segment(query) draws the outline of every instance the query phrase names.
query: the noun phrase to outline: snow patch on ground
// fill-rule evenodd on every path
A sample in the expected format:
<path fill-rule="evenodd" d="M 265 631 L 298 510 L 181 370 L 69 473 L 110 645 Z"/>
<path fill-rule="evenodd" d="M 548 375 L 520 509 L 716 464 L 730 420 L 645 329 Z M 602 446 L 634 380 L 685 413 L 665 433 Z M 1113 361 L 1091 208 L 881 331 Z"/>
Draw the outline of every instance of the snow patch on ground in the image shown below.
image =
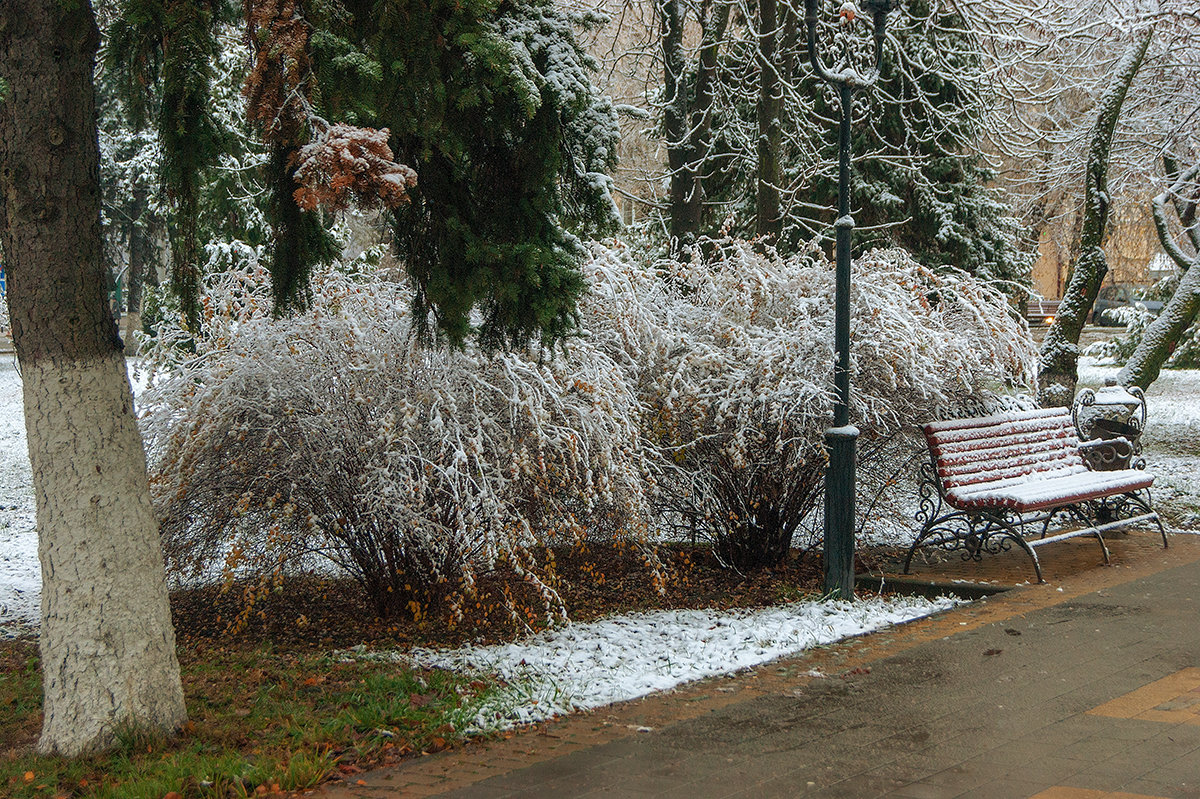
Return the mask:
<path fill-rule="evenodd" d="M 37 551 L 36 510 L 25 433 L 22 384 L 15 357 L 10 354 L 0 354 L 0 638 L 25 634 L 39 623 L 41 575 Z M 145 387 L 145 376 L 135 374 L 134 361 L 130 360 L 131 383 L 136 394 Z"/>
<path fill-rule="evenodd" d="M 21 382 L 13 355 L 0 355 L 0 638 L 16 634 L 25 628 L 36 624 L 40 616 L 40 567 L 38 559 L 34 499 L 25 433 Z"/>
<path fill-rule="evenodd" d="M 585 624 L 568 624 L 516 642 L 486 646 L 468 646 L 452 650 L 415 649 L 411 651 L 379 652 L 354 651 L 351 656 L 388 659 L 423 666 L 497 675 L 509 685 L 508 693 L 481 711 L 474 724 L 485 730 L 524 724 L 674 688 L 684 682 L 741 670 L 784 656 L 945 610 L 962 601 L 950 598 L 878 597 L 860 601 L 801 602 L 761 609 L 709 610 L 671 610 L 632 614 Z"/>

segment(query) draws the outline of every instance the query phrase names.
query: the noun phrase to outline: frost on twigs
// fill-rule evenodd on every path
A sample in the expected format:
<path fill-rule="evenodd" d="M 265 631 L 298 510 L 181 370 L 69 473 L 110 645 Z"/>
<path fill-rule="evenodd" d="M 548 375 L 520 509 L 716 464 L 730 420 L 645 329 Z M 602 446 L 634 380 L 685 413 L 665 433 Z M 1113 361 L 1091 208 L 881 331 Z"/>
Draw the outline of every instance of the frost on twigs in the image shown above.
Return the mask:
<path fill-rule="evenodd" d="M 369 129 L 339 123 L 327 126 L 294 154 L 294 179 L 299 185 L 294 194 L 297 205 L 309 211 L 322 207 L 332 210 L 344 210 L 352 205 L 371 206 L 378 200 L 391 209 L 410 201 L 408 190 L 416 185 L 417 176 L 414 170 L 393 160 L 393 153 L 388 144 L 389 129 Z"/>
<path fill-rule="evenodd" d="M 645 441 L 656 449 L 665 471 L 658 494 L 662 521 L 707 536 L 726 562 L 742 570 L 774 565 L 788 554 L 794 534 L 817 504 L 825 461 L 822 432 L 832 423 L 833 303 L 833 268 L 816 254 L 782 257 L 751 242 L 722 240 L 705 243 L 710 256 L 655 264 L 658 275 L 626 263 L 612 251 L 592 260 L 587 269 L 608 271 L 607 279 L 593 278 L 591 313 L 607 313 L 624 347 L 643 404 Z M 1004 383 L 1027 386 L 1033 381 L 1035 354 L 1027 334 L 997 292 L 962 272 L 927 270 L 901 250 L 873 251 L 856 263 L 852 304 L 852 422 L 862 430 L 860 466 L 865 468 L 889 438 L 949 407 L 965 405 Z"/>
<path fill-rule="evenodd" d="M 469 344 L 460 350 L 425 349 L 414 340 L 409 288 L 371 273 L 355 279 L 337 271 L 318 277 L 308 311 L 281 320 L 273 317 L 267 277 L 251 258 L 250 266 L 213 276 L 206 298 L 205 328 L 193 354 L 179 349 L 170 331 L 160 336 L 150 356 L 164 365 L 143 397 L 153 488 L 171 571 L 253 578 L 253 590 L 266 590 L 281 572 L 322 556 L 358 580 L 381 615 L 419 609 L 425 597 L 447 596 L 452 611 L 470 597 L 479 576 L 501 567 L 537 592 L 551 616 L 562 610 L 551 580 L 536 554 L 544 546 L 634 534 L 644 529 L 644 488 L 636 405 L 621 369 L 608 354 L 581 340 L 555 359 L 524 351 L 488 356 Z"/>

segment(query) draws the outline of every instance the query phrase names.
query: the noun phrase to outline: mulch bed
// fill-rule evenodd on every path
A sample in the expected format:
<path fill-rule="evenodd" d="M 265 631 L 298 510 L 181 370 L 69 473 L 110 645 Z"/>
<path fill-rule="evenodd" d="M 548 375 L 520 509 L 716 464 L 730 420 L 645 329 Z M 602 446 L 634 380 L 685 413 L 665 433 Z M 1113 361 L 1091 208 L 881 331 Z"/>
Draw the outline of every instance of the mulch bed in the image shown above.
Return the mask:
<path fill-rule="evenodd" d="M 479 578 L 476 596 L 464 604 L 462 620 L 453 620 L 443 600 L 433 596 L 420 604 L 416 615 L 405 610 L 381 619 L 356 583 L 346 578 L 302 576 L 285 579 L 281 587 L 255 600 L 252 612 L 241 630 L 231 625 L 245 606 L 242 587 L 212 586 L 173 592 L 171 602 L 181 652 L 208 644 L 269 641 L 281 651 L 311 651 L 343 648 L 360 644 L 376 647 L 420 645 L 447 646 L 508 640 L 546 625 L 549 618 L 542 600 L 510 573 L 495 573 Z M 596 545 L 554 553 L 556 588 L 571 620 L 588 621 L 613 614 L 671 608 L 748 607 L 778 604 L 820 591 L 823 578 L 820 553 L 795 553 L 778 567 L 745 575 L 721 566 L 707 547 L 674 546 L 657 548 L 658 559 L 665 567 L 661 594 L 655 588 L 651 570 L 637 548 L 619 545 Z"/>

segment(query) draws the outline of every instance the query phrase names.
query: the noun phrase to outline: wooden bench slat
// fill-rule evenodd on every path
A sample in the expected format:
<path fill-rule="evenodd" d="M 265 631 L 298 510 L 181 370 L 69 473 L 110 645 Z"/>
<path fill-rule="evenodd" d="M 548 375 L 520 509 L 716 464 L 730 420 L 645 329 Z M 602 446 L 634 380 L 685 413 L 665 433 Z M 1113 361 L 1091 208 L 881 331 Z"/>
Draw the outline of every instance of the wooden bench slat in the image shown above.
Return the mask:
<path fill-rule="evenodd" d="M 1028 450 L 1050 443 L 1056 443 L 1060 446 L 1077 446 L 1077 439 L 1073 430 L 1056 428 L 1052 430 L 1023 432 L 977 438 L 966 441 L 954 441 L 950 442 L 930 441 L 930 447 L 934 454 L 943 459 L 970 458 L 972 453 L 982 453 L 988 450 L 1004 447 L 1022 447 Z"/>
<path fill-rule="evenodd" d="M 1078 472 L 1053 478 L 1013 483 L 1007 485 L 981 484 L 964 489 L 947 490 L 947 496 L 954 504 L 967 509 L 994 507 L 1003 507 L 1023 512 L 1040 510 L 1082 502 L 1091 499 L 1148 488 L 1154 482 L 1154 476 L 1137 470 L 1122 470 L 1109 472 Z"/>
<path fill-rule="evenodd" d="M 943 484 L 947 490 L 962 487 L 1001 483 L 1011 484 L 1051 479 L 1072 474 L 1088 472 L 1085 465 L 1063 459 L 1047 463 L 1041 468 L 1017 469 L 1013 468 L 974 472 L 951 479 L 943 479 Z"/>
<path fill-rule="evenodd" d="M 972 482 L 979 482 L 982 475 L 984 479 L 1000 479 L 1006 476 L 1017 476 L 1078 466 L 1077 472 L 1087 467 L 1077 458 L 1068 452 L 1020 455 L 1012 455 L 1001 458 L 995 458 L 982 462 L 948 465 L 938 469 L 939 475 L 948 486 Z"/>
<path fill-rule="evenodd" d="M 983 417 L 976 417 L 934 421 L 924 424 L 923 428 L 927 435 L 952 430 L 963 430 L 987 426 L 994 426 L 1011 422 L 1022 423 L 1046 417 L 1059 416 L 1065 414 L 1069 417 L 1069 412 L 1064 408 L 1051 408 L 1047 409 L 1036 409 L 1028 411 L 1006 412 Z"/>

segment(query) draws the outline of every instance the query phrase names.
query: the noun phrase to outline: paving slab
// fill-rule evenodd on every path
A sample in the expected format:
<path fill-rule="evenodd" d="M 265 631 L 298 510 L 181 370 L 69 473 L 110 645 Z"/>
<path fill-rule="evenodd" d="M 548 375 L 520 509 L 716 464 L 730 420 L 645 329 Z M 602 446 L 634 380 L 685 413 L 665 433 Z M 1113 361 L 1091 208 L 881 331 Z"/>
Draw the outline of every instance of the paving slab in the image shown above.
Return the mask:
<path fill-rule="evenodd" d="M 1200 536 L 1173 535 L 1169 550 L 1148 546 L 1149 534 L 1112 541 L 1114 566 L 1098 568 L 1094 552 L 1067 541 L 1041 550 L 1049 584 L 1019 587 L 932 617 L 724 678 L 708 680 L 662 694 L 541 725 L 505 740 L 471 745 L 370 774 L 366 784 L 325 788 L 324 799 L 409 796 L 482 797 L 792 797 L 1036 797 L 1040 799 L 1200 798 Z M 964 564 L 988 570 L 969 577 L 1007 586 L 1028 580 L 1027 561 L 1000 556 L 994 564 Z"/>

